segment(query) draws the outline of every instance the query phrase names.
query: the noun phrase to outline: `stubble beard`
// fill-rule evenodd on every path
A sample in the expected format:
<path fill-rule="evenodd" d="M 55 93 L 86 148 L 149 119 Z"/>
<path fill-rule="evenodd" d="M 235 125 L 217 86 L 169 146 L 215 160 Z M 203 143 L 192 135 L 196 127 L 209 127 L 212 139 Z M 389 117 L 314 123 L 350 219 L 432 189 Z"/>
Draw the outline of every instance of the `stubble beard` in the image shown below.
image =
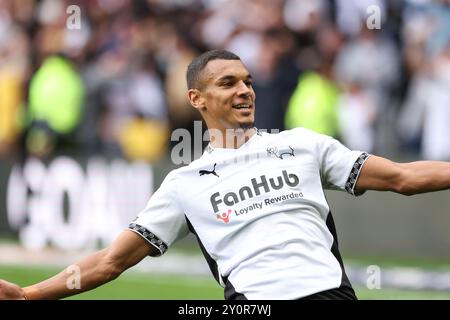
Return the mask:
<path fill-rule="evenodd" d="M 254 120 L 253 122 L 243 123 L 240 124 L 240 129 L 244 130 L 245 133 L 247 131 L 254 128 Z"/>

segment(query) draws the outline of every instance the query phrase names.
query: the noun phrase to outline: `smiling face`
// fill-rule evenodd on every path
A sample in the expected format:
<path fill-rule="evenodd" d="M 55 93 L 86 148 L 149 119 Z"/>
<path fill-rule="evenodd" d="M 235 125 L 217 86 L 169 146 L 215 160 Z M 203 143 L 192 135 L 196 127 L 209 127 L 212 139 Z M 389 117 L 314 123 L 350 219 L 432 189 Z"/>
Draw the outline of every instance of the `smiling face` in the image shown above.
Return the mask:
<path fill-rule="evenodd" d="M 250 128 L 254 126 L 255 99 L 255 93 L 252 87 L 252 81 L 251 76 L 246 68 L 240 60 L 226 60 L 216 59 L 208 62 L 201 75 L 201 89 L 189 89 L 189 98 L 191 103 L 202 115 L 209 129 L 217 129 L 223 132 L 227 129 Z"/>

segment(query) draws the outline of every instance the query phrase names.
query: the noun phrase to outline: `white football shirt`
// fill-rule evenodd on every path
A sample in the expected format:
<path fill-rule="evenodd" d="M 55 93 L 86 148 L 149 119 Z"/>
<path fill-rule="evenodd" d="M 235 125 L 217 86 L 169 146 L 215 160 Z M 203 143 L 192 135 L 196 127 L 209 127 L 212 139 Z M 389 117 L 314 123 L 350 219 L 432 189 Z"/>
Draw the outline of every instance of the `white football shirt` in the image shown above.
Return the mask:
<path fill-rule="evenodd" d="M 202 157 L 188 165 L 170 172 L 143 210 L 129 228 L 142 236 L 159 250 L 161 256 L 174 242 L 192 232 L 196 235 L 213 274 L 218 282 L 225 288 L 225 299 L 245 298 L 250 299 L 295 299 L 344 285 L 350 286 L 339 255 L 333 222 L 323 189 L 339 189 L 357 195 L 355 185 L 362 167 L 368 155 L 360 151 L 351 151 L 334 139 L 303 128 L 298 128 L 274 134 L 258 132 L 238 149 L 208 147 Z"/>

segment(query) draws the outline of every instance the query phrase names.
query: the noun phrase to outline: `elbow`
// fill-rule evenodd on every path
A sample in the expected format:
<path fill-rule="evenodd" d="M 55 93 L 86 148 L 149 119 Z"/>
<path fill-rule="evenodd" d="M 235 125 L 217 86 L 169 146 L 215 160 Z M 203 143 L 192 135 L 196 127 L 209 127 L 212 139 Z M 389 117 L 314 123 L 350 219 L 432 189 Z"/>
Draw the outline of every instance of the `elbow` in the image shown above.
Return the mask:
<path fill-rule="evenodd" d="M 397 187 L 395 191 L 396 192 L 403 195 L 407 196 L 411 196 L 416 194 L 416 193 L 415 189 L 410 186 L 411 185 L 406 184 L 402 184 L 398 186 Z"/>
<path fill-rule="evenodd" d="M 411 174 L 407 169 L 403 169 L 400 174 L 396 177 L 395 181 L 393 184 L 394 186 L 392 191 L 407 196 L 411 196 L 417 194 L 417 190 L 414 185 L 414 181 L 410 178 Z"/>
<path fill-rule="evenodd" d="M 415 195 L 419 193 L 418 189 L 415 184 L 413 180 L 405 177 L 406 178 L 400 179 L 400 180 L 396 185 L 394 191 L 398 193 L 406 196 L 410 196 Z"/>

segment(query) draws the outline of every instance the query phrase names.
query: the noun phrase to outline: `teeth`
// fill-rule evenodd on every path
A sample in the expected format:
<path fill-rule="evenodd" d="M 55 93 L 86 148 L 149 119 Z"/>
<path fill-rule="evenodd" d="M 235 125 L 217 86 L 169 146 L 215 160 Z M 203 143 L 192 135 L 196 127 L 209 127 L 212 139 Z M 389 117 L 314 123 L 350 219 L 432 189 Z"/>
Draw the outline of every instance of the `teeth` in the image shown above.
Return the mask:
<path fill-rule="evenodd" d="M 238 104 L 240 105 L 236 105 L 235 108 L 241 109 L 242 108 L 249 108 L 249 105 L 247 104 Z"/>

